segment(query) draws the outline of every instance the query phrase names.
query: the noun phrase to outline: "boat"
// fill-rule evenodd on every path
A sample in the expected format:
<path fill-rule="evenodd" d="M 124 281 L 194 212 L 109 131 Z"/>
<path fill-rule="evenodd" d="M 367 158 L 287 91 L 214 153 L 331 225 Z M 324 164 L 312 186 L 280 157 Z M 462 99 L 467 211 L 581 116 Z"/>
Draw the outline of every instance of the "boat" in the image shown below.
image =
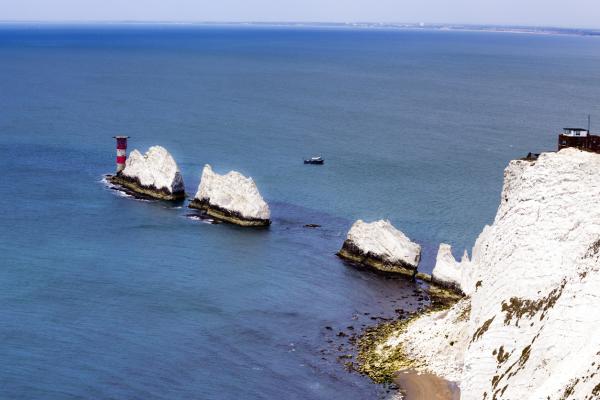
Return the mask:
<path fill-rule="evenodd" d="M 324 159 L 320 156 L 316 157 L 311 157 L 310 159 L 306 159 L 304 160 L 304 164 L 313 164 L 320 165 L 324 164 Z"/>

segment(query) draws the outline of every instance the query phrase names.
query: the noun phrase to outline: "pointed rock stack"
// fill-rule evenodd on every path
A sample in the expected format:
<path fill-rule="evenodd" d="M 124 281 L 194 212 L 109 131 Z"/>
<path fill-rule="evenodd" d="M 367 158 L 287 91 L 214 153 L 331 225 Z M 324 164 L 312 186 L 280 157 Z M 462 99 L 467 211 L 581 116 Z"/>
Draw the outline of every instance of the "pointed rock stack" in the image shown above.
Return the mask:
<path fill-rule="evenodd" d="M 268 226 L 270 222 L 270 212 L 269 207 L 260 194 L 256 185 L 252 178 L 246 177 L 236 171 L 232 171 L 224 175 L 219 175 L 212 170 L 211 166 L 207 164 L 203 170 L 200 184 L 197 192 L 189 207 L 202 210 L 212 217 L 216 219 L 242 226 Z"/>
<path fill-rule="evenodd" d="M 450 245 L 443 243 L 441 243 L 437 254 L 436 263 L 432 275 L 432 282 L 438 285 L 452 289 L 462 294 L 465 294 L 465 290 L 470 287 L 463 287 L 469 279 L 467 276 L 471 271 L 468 253 L 465 251 L 460 262 L 456 260 L 452 254 L 452 250 Z"/>

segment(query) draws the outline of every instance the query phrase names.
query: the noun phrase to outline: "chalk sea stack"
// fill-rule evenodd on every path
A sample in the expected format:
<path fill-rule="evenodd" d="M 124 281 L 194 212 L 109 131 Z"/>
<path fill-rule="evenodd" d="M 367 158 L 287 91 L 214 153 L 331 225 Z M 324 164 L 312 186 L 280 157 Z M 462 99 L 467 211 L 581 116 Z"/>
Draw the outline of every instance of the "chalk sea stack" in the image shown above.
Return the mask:
<path fill-rule="evenodd" d="M 224 175 L 219 175 L 212 170 L 211 166 L 207 164 L 203 170 L 200 184 L 197 192 L 189 207 L 205 211 L 210 217 L 241 226 L 270 226 L 270 210 L 268 205 L 261 196 L 255 183 L 252 178 L 246 177 L 238 172 L 232 171 Z"/>
<path fill-rule="evenodd" d="M 353 224 L 341 249 L 337 254 L 340 257 L 375 269 L 384 272 L 404 274 L 415 277 L 420 259 L 421 251 L 420 245 L 413 242 L 402 232 L 395 228 L 388 220 L 381 220 L 370 223 L 359 220 Z"/>
<path fill-rule="evenodd" d="M 185 197 L 185 192 L 184 183 L 178 167 L 175 161 L 169 152 L 164 148 L 160 146 L 153 146 L 143 155 L 137 150 L 132 151 L 126 161 L 125 168 L 120 172 L 115 175 L 110 177 L 110 181 L 123 187 L 136 194 L 162 200 L 173 201 L 183 200 Z"/>
<path fill-rule="evenodd" d="M 462 284 L 468 280 L 467 275 L 471 273 L 470 262 L 466 249 L 460 262 L 455 259 L 450 245 L 442 243 L 440 244 L 436 259 L 436 263 L 431 278 L 432 282 L 440 286 L 455 290 L 457 292 L 463 294 L 470 288 L 463 288 Z"/>

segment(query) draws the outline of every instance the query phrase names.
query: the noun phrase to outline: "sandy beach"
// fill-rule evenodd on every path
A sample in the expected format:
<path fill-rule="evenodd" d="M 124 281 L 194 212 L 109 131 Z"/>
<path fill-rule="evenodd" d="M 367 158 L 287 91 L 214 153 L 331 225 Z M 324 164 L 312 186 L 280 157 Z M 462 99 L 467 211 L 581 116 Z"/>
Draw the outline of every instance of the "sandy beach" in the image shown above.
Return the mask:
<path fill-rule="evenodd" d="M 414 370 L 405 370 L 397 373 L 394 381 L 399 387 L 403 395 L 405 400 L 460 400 L 460 390 L 456 383 L 445 380 L 435 375 L 427 373 L 421 373 Z"/>

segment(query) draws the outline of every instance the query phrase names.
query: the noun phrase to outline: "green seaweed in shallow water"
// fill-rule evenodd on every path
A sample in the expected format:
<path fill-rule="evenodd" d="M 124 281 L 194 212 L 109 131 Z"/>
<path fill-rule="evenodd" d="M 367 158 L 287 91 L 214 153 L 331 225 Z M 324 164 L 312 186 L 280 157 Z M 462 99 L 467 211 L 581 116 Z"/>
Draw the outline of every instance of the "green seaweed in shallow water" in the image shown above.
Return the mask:
<path fill-rule="evenodd" d="M 429 291 L 431 302 L 430 306 L 406 319 L 397 320 L 383 323 L 371 328 L 367 328 L 359 339 L 357 360 L 358 364 L 356 370 L 365 375 L 377 383 L 389 383 L 393 382 L 394 375 L 397 371 L 421 367 L 420 361 L 409 358 L 404 351 L 403 346 L 399 345 L 394 348 L 384 345 L 391 336 L 400 334 L 405 331 L 411 323 L 423 314 L 440 311 L 449 308 L 463 297 L 450 290 L 430 284 Z M 383 351 L 376 351 L 381 347 Z"/>

